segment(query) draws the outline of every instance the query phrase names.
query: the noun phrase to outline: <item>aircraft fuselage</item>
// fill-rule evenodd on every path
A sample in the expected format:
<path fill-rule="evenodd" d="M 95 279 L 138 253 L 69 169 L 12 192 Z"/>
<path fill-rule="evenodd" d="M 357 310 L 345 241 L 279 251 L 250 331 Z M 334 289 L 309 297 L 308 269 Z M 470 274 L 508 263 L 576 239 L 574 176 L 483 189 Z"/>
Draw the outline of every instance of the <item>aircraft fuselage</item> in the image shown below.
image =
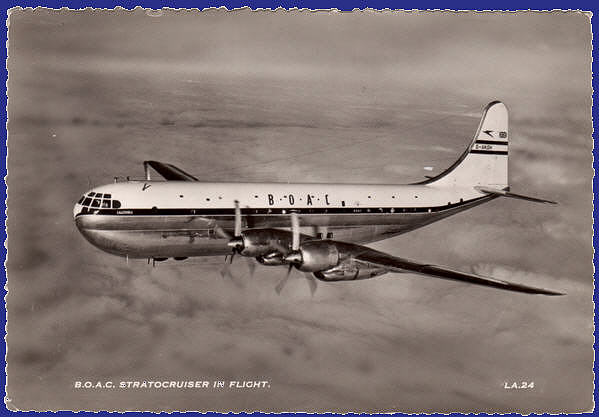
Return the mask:
<path fill-rule="evenodd" d="M 77 226 L 87 240 L 99 248 L 113 254 L 135 258 L 163 258 L 220 255 L 231 253 L 226 238 L 216 233 L 215 226 L 231 232 L 234 221 L 234 201 L 239 201 L 243 228 L 260 229 L 269 228 L 290 230 L 290 212 L 297 212 L 301 222 L 301 233 L 310 236 L 360 243 L 372 242 L 410 231 L 495 198 L 470 187 L 438 187 L 431 185 L 325 184 L 251 183 L 210 183 L 179 181 L 128 181 L 104 185 L 87 192 L 73 208 Z"/>

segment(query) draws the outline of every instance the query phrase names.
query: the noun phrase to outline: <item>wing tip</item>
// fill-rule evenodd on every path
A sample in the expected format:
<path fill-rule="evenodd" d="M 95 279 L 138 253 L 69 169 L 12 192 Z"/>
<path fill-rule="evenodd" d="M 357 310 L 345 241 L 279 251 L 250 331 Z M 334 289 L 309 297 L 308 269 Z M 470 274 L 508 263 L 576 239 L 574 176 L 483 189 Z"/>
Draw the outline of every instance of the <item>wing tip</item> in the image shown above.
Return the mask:
<path fill-rule="evenodd" d="M 529 286 L 521 284 L 506 282 L 508 285 L 504 289 L 518 292 L 531 294 L 535 295 L 558 296 L 563 296 L 568 294 L 561 292 L 543 288 Z"/>
<path fill-rule="evenodd" d="M 543 288 L 534 287 L 520 286 L 524 288 L 526 292 L 538 295 L 557 296 L 563 296 L 567 295 L 567 293 Z"/>
<path fill-rule="evenodd" d="M 556 296 L 565 296 L 568 294 L 566 293 L 557 292 L 555 291 L 545 290 L 541 293 L 540 293 L 541 295 Z"/>

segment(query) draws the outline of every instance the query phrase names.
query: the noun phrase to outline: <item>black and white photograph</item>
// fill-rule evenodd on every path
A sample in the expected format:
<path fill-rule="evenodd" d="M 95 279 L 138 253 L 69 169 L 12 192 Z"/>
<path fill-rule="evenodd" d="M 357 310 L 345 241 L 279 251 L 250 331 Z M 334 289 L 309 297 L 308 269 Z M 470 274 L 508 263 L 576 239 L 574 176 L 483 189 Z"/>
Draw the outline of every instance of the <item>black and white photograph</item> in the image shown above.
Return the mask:
<path fill-rule="evenodd" d="M 361 10 L 137 9 L 12 9 L 8 11 L 7 112 L 6 408 L 16 411 L 142 411 L 364 413 L 580 413 L 594 410 L 592 31 L 590 13 L 581 11 L 514 12 Z"/>

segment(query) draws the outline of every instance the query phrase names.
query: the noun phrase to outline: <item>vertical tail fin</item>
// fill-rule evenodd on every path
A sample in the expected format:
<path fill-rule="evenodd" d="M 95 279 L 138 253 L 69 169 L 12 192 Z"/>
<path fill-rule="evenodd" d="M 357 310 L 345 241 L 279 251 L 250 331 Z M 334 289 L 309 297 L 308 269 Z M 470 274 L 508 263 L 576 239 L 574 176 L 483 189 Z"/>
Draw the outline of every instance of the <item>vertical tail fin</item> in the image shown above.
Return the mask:
<path fill-rule="evenodd" d="M 421 183 L 439 186 L 476 186 L 491 187 L 499 189 L 504 189 L 508 187 L 508 112 L 506 106 L 501 101 L 493 101 L 486 106 L 476 133 L 469 146 L 459 159 L 450 167 L 439 175 Z"/>

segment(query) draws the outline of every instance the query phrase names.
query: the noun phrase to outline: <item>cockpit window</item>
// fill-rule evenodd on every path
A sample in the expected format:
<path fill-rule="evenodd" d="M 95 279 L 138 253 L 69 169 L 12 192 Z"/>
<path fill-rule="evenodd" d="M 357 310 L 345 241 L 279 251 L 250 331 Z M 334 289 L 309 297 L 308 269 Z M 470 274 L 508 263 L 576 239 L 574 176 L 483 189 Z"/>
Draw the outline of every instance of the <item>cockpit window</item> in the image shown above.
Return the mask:
<path fill-rule="evenodd" d="M 85 196 L 81 197 L 78 203 L 84 206 L 81 211 L 81 213 L 100 213 L 100 210 L 90 210 L 93 208 L 101 209 L 120 208 L 122 204 L 117 200 L 111 200 L 112 195 L 107 193 L 102 193 L 90 192 Z"/>

